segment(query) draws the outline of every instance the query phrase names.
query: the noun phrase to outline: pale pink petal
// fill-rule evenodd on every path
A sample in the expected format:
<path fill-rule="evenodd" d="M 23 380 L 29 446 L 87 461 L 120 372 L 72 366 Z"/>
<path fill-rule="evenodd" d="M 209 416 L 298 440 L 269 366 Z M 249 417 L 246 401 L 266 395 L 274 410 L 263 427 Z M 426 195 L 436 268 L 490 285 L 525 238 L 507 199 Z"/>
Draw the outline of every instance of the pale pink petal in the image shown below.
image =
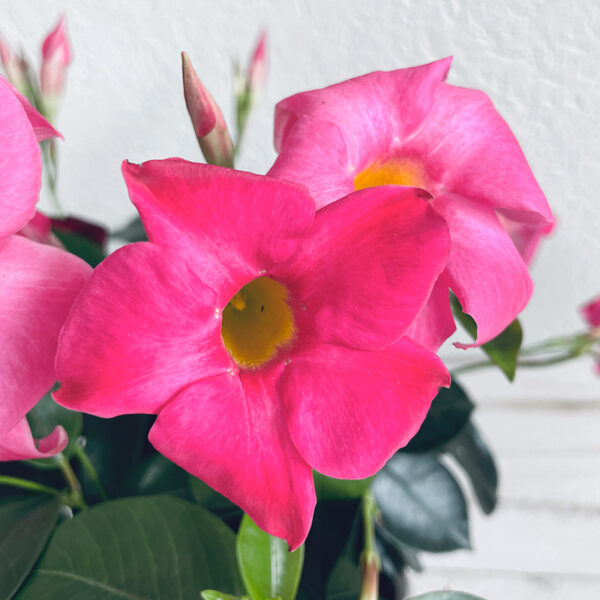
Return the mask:
<path fill-rule="evenodd" d="M 219 306 L 223 307 L 242 286 L 258 276 L 266 269 L 290 256 L 314 219 L 314 202 L 304 187 L 270 178 L 210 165 L 193 163 L 179 159 L 169 159 L 161 161 L 152 161 L 139 165 L 123 163 L 123 172 L 132 201 L 137 207 L 150 240 L 183 256 L 206 284 L 216 291 Z"/>
<path fill-rule="evenodd" d="M 69 408 L 105 417 L 133 413 L 156 413 L 176 393 L 193 382 L 219 373 L 231 366 L 231 361 L 221 341 L 220 324 L 214 292 L 200 281 L 181 256 L 150 243 L 139 243 L 126 246 L 115 252 L 99 265 L 75 304 L 61 334 L 56 363 L 57 377 L 61 387 L 54 395 L 55 400 Z"/>
<path fill-rule="evenodd" d="M 301 183 L 306 186 L 320 208 L 354 191 L 354 173 L 352 165 L 348 157 L 344 140 L 338 126 L 330 122 L 303 116 L 296 120 L 286 140 L 286 150 L 280 154 L 267 174 L 271 177 Z"/>
<path fill-rule="evenodd" d="M 161 411 L 150 433 L 150 441 L 160 452 L 237 504 L 264 530 L 275 536 L 285 538 L 293 551 L 303 542 L 309 530 L 316 501 L 311 469 L 302 458 L 292 443 L 286 428 L 284 408 L 275 389 L 276 370 L 258 373 L 225 374 L 199 382 L 187 388 Z"/>
<path fill-rule="evenodd" d="M 392 346 L 380 352 L 365 352 L 329 345 L 322 345 L 295 356 L 282 377 L 281 388 L 285 399 L 288 424 L 291 436 L 301 455 L 316 470 L 332 477 L 352 479 L 368 477 L 378 471 L 393 454 L 417 433 L 440 386 L 447 386 L 450 382 L 449 374 L 437 356 L 405 337 Z"/>
<path fill-rule="evenodd" d="M 588 324 L 592 327 L 600 327 L 600 296 L 591 301 L 587 303 L 582 307 L 581 311 L 584 317 Z"/>
<path fill-rule="evenodd" d="M 27 116 L 35 134 L 37 141 L 40 142 L 46 139 L 56 137 L 63 138 L 62 134 L 53 127 L 48 120 L 43 117 L 29 102 L 25 97 L 14 88 L 13 87 L 13 92 L 21 104 Z"/>
<path fill-rule="evenodd" d="M 399 338 L 420 310 L 430 294 L 437 277 L 445 267 L 448 255 L 449 237 L 445 223 L 429 205 L 427 193 L 420 189 L 401 186 L 381 186 L 358 191 L 318 211 L 314 226 L 292 259 L 271 272 L 274 278 L 285 283 L 290 293 L 290 302 L 296 318 L 299 338 L 309 332 L 314 338 L 366 349 L 380 349 Z"/>
<path fill-rule="evenodd" d="M 478 331 L 476 344 L 456 344 L 459 348 L 483 344 L 502 332 L 517 316 L 527 303 L 533 290 L 533 285 L 525 263 L 508 235 L 504 230 L 491 208 L 459 196 L 447 195 L 436 199 L 433 206 L 446 220 L 450 231 L 451 248 L 447 271 L 451 287 L 461 304 L 463 310 L 476 320 Z"/>
<path fill-rule="evenodd" d="M 421 126 L 408 141 L 401 141 L 395 152 L 401 156 L 420 160 L 425 166 L 429 176 L 436 181 L 439 191 L 458 194 L 489 206 L 515 211 L 520 221 L 543 225 L 553 222 L 553 217 L 544 195 L 536 181 L 517 141 L 507 124 L 497 112 L 489 98 L 481 91 L 456 87 L 443 83 L 436 88 L 434 104 Z M 438 189 L 430 191 L 437 196 Z"/>
<path fill-rule="evenodd" d="M 52 231 L 52 220 L 37 210 L 32 219 L 28 221 L 25 225 L 17 234 L 25 237 L 33 241 L 50 245 L 59 248 L 64 249 L 64 246 Z"/>
<path fill-rule="evenodd" d="M 511 238 L 517 249 L 521 255 L 525 263 L 529 265 L 542 239 L 553 231 L 555 223 L 553 222 L 543 225 L 535 225 L 519 222 L 518 217 L 513 211 L 507 211 L 497 210 L 496 214 L 500 222 Z M 515 221 L 510 217 L 516 217 Z"/>
<path fill-rule="evenodd" d="M 26 460 L 27 459 L 48 458 L 64 450 L 68 442 L 68 437 L 66 432 L 61 426 L 57 426 L 47 437 L 41 439 L 36 442 L 33 438 L 26 417 L 23 417 L 12 429 L 4 433 L 0 434 L 0 461 Z"/>
<path fill-rule="evenodd" d="M 453 334 L 456 328 L 449 301 L 449 279 L 446 273 L 442 273 L 436 283 L 429 298 L 407 331 L 406 335 L 429 350 L 436 352 L 445 340 Z"/>
<path fill-rule="evenodd" d="M 4 78 L 0 76 L 0 238 L 16 232 L 23 227 L 34 214 L 41 185 L 41 153 L 32 126 L 13 88 Z"/>
<path fill-rule="evenodd" d="M 39 400 L 50 388 L 55 381 L 54 360 L 59 333 L 73 302 L 90 274 L 91 268 L 80 259 L 73 255 L 53 247 L 33 242 L 21 236 L 10 236 L 0 243 L 0 434 L 12 428 Z"/>
<path fill-rule="evenodd" d="M 343 133 L 350 159 L 358 168 L 363 161 L 376 156 L 374 150 L 381 148 L 384 143 L 388 146 L 396 136 L 406 136 L 418 127 L 432 105 L 434 90 L 445 78 L 452 62 L 450 57 L 429 64 L 387 72 L 374 72 L 321 89 L 300 93 L 285 99 L 276 105 L 275 122 L 275 147 L 280 152 L 284 150 L 287 143 L 286 138 L 297 118 L 305 115 L 338 124 Z"/>

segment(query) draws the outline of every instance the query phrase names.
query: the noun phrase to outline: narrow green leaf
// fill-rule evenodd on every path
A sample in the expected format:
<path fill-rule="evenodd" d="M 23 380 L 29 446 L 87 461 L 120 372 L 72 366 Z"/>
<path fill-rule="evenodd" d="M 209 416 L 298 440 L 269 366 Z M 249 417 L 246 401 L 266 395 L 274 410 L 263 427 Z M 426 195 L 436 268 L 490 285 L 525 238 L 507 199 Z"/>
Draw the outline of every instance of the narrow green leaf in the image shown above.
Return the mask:
<path fill-rule="evenodd" d="M 408 598 L 407 600 L 484 600 L 483 598 L 459 591 L 436 591 Z"/>
<path fill-rule="evenodd" d="M 0 504 L 0 600 L 10 600 L 31 570 L 42 551 L 55 525 L 61 506 L 60 498 L 56 496 L 34 495 L 10 500 Z"/>
<path fill-rule="evenodd" d="M 370 487 L 373 477 L 357 480 L 347 480 L 331 478 L 314 471 L 313 476 L 317 496 L 320 501 L 327 500 L 335 500 L 356 499 L 361 497 Z"/>
<path fill-rule="evenodd" d="M 68 251 L 73 254 L 81 258 L 93 267 L 96 267 L 99 263 L 103 261 L 106 255 L 100 246 L 84 236 L 73 233 L 69 233 L 57 229 L 53 229 L 53 233 L 58 237 Z"/>
<path fill-rule="evenodd" d="M 252 600 L 270 600 L 278 597 L 282 600 L 294 600 L 296 595 L 302 571 L 304 552 L 304 545 L 290 553 L 286 541 L 270 535 L 260 529 L 248 516 L 244 514 L 237 538 L 237 553 L 239 566 L 246 589 Z"/>
<path fill-rule="evenodd" d="M 490 514 L 497 506 L 498 472 L 491 452 L 473 424 L 469 422 L 458 435 L 446 446 L 446 450 L 451 453 L 467 474 L 480 505 L 485 514 Z"/>
<path fill-rule="evenodd" d="M 459 548 L 470 548 L 468 521 L 465 498 L 459 486 L 450 473 L 437 459 L 433 454 L 420 455 L 404 453 L 397 453 L 375 477 L 371 490 L 380 509 L 382 520 L 381 525 L 391 537 L 403 543 L 418 549 L 434 552 L 444 552 Z"/>
<path fill-rule="evenodd" d="M 213 590 L 205 590 L 201 592 L 201 598 L 204 600 L 238 600 L 238 597 L 233 595 L 227 594 L 219 591 Z"/>
<path fill-rule="evenodd" d="M 81 413 L 69 410 L 59 405 L 53 399 L 49 391 L 34 407 L 27 415 L 27 419 L 35 438 L 42 438 L 50 434 L 57 425 L 61 425 L 67 432 L 69 439 L 68 445 L 62 453 L 68 457 L 72 455 L 74 447 L 82 430 L 83 417 Z M 50 459 L 38 459 L 33 461 L 36 466 L 44 468 L 59 468 L 60 463 L 52 458 Z"/>
<path fill-rule="evenodd" d="M 454 380 L 449 388 L 441 388 L 433 402 L 425 420 L 418 433 L 403 450 L 410 452 L 425 452 L 437 449 L 451 440 L 466 424 L 474 408 L 473 404 L 464 391 Z"/>
<path fill-rule="evenodd" d="M 515 319 L 507 328 L 492 340 L 481 346 L 482 350 L 489 356 L 490 360 L 500 368 L 511 382 L 513 380 L 516 372 L 517 360 L 521 345 L 523 336 L 522 328 L 518 319 Z M 476 340 L 477 334 L 477 327 L 475 322 L 471 316 L 463 312 L 459 302 L 454 295 L 451 299 L 453 312 L 459 321 L 471 336 Z"/>
<path fill-rule="evenodd" d="M 224 589 L 226 593 L 239 594 L 242 588 L 235 559 L 235 537 L 232 531 L 217 518 L 195 504 L 167 496 L 153 496 L 110 501 L 79 513 L 76 517 L 63 523 L 57 528 L 41 561 L 19 595 L 17 600 L 64 600 L 68 598 L 92 598 L 106 600 L 198 600 L 202 591 L 208 589 Z"/>

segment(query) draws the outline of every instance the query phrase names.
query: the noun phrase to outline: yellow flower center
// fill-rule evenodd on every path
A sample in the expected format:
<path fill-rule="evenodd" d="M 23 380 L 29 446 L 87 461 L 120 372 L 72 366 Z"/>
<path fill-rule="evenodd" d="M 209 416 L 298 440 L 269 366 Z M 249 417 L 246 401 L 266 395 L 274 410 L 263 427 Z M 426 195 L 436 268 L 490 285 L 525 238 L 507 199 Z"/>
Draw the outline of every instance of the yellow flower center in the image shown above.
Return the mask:
<path fill-rule="evenodd" d="M 253 280 L 235 294 L 223 311 L 221 335 L 226 348 L 238 366 L 245 368 L 258 368 L 277 356 L 279 351 L 290 343 L 295 331 L 293 316 L 289 306 L 287 289 L 281 284 L 267 277 L 262 277 Z"/>
<path fill-rule="evenodd" d="M 408 159 L 394 158 L 384 161 L 376 161 L 358 174 L 354 179 L 354 188 L 357 190 L 389 184 L 420 187 L 426 188 L 426 173 L 422 165 L 415 161 Z"/>

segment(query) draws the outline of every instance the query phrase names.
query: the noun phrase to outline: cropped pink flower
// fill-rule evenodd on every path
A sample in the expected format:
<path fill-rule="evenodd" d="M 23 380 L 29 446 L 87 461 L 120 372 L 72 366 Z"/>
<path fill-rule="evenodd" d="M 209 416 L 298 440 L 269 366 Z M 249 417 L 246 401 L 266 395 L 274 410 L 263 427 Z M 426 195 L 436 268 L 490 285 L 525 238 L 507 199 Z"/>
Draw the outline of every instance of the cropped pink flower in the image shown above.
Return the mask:
<path fill-rule="evenodd" d="M 60 337 L 56 369 L 61 386 L 55 400 L 68 407 L 105 417 L 128 413 L 158 414 L 149 439 L 160 452 L 241 506 L 261 527 L 297 548 L 308 534 L 315 502 L 312 468 L 334 477 L 359 478 L 374 474 L 394 452 L 416 433 L 439 386 L 449 384 L 447 370 L 434 354 L 402 336 L 429 295 L 434 281 L 446 264 L 449 240 L 444 221 L 429 207 L 422 190 L 386 187 L 361 191 L 315 213 L 314 202 L 304 187 L 266 177 L 175 159 L 122 166 L 126 183 L 151 242 L 128 245 L 108 257 L 96 270 L 74 306 Z"/>
<path fill-rule="evenodd" d="M 582 307 L 581 311 L 585 319 L 589 326 L 593 328 L 600 327 L 600 295 L 598 297 L 592 300 L 587 303 Z"/>
<path fill-rule="evenodd" d="M 478 326 L 477 345 L 488 341 L 502 331 L 524 307 L 532 293 L 532 283 L 526 266 L 540 238 L 552 229 L 553 216 L 517 142 L 509 128 L 483 92 L 449 85 L 444 82 L 451 60 L 445 59 L 426 65 L 389 72 L 376 72 L 322 89 L 296 94 L 277 104 L 275 120 L 275 145 L 280 154 L 269 174 L 274 177 L 304 184 L 316 199 L 318 207 L 325 206 L 356 189 L 388 184 L 420 186 L 433 194 L 432 206 L 445 219 L 450 231 L 451 249 L 448 266 L 438 282 L 430 300 L 411 331 L 414 338 L 434 349 L 455 330 L 448 302 L 448 287 L 456 294 L 464 310 L 473 316 Z"/>
<path fill-rule="evenodd" d="M 33 440 L 25 415 L 50 388 L 55 381 L 54 360 L 59 331 L 74 299 L 90 272 L 90 268 L 78 258 L 57 248 L 35 242 L 15 233 L 23 230 L 34 215 L 41 182 L 41 156 L 38 141 L 58 134 L 52 127 L 4 78 L 0 76 L 0 460 L 11 460 L 46 457 L 62 450 L 67 442 L 66 432 L 59 426 L 47 437 L 37 443 Z"/>

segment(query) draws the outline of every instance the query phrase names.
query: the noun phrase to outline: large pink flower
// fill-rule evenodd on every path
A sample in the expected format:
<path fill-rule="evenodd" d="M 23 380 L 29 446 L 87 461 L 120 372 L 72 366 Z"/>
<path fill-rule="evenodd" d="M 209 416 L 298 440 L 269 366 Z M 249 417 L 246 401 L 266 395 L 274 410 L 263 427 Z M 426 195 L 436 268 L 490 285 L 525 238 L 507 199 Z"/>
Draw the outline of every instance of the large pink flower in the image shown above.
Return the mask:
<path fill-rule="evenodd" d="M 427 306 L 412 330 L 412 336 L 431 347 L 436 347 L 455 330 L 448 304 L 448 287 L 453 290 L 465 311 L 474 317 L 478 326 L 477 345 L 486 342 L 502 331 L 524 307 L 532 293 L 532 283 L 526 266 L 540 238 L 551 230 L 554 218 L 513 134 L 483 92 L 452 86 L 444 82 L 451 60 L 445 59 L 427 65 L 389 72 L 376 72 L 326 88 L 297 94 L 277 104 L 275 120 L 275 145 L 280 154 L 269 174 L 275 177 L 305 184 L 316 199 L 318 207 L 327 205 L 354 190 L 386 184 L 420 186 L 433 195 L 431 204 L 447 223 L 452 237 L 449 263 Z"/>
<path fill-rule="evenodd" d="M 266 177 L 175 159 L 122 166 L 129 193 L 143 220 L 150 242 L 129 245 L 115 252 L 98 267 L 74 306 L 60 337 L 56 368 L 61 387 L 54 397 L 64 406 L 106 417 L 135 412 L 159 414 L 149 436 L 156 449 L 240 505 L 261 527 L 297 548 L 309 531 L 315 500 L 311 468 L 335 477 L 361 478 L 372 474 L 416 433 L 439 386 L 448 384 L 448 372 L 436 356 L 402 335 L 429 295 L 434 281 L 446 263 L 449 242 L 446 226 L 425 201 L 426 193 L 419 189 L 390 187 L 361 191 L 315 213 L 314 202 L 303 187 Z"/>
<path fill-rule="evenodd" d="M 67 442 L 66 433 L 60 427 L 35 444 L 24 416 L 49 389 L 55 381 L 54 360 L 59 331 L 74 299 L 90 273 L 90 268 L 78 258 L 57 248 L 35 242 L 17 234 L 34 215 L 41 182 L 41 156 L 38 141 L 58 134 L 52 127 L 4 78 L 0 76 L 0 460 L 12 460 L 50 456 L 63 449 Z"/>

